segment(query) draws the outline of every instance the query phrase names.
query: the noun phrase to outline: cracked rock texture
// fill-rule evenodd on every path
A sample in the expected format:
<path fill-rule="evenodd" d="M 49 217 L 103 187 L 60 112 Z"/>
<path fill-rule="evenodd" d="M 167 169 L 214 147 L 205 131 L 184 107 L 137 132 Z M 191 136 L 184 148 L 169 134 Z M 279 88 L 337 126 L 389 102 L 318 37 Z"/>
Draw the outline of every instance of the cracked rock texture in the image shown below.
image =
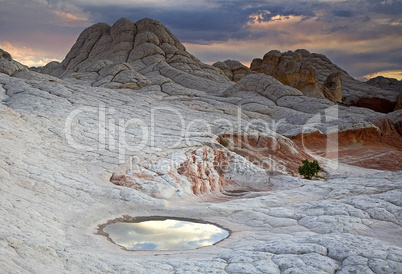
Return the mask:
<path fill-rule="evenodd" d="M 377 76 L 377 77 L 370 79 L 367 81 L 366 82 L 367 84 L 378 87 L 382 89 L 389 90 L 397 92 L 402 92 L 402 81 L 398 81 L 398 80 L 394 78 L 390 78 L 381 76 Z"/>
<path fill-rule="evenodd" d="M 224 61 L 220 61 L 213 64 L 212 66 L 216 67 L 222 70 L 229 79 L 235 82 L 239 81 L 241 79 L 245 76 L 252 73 L 252 71 L 247 67 L 238 61 L 234 60 L 228 60 Z"/>
<path fill-rule="evenodd" d="M 304 49 L 299 49 L 293 52 L 291 51 L 281 53 L 277 50 L 272 50 L 266 53 L 263 58 L 257 58 L 252 61 L 250 68 L 253 71 L 266 74 L 272 76 L 277 79 L 282 83 L 296 88 L 300 90 L 307 96 L 319 98 L 326 98 L 334 102 L 343 102 L 349 105 L 355 105 L 360 99 L 373 100 L 386 100 L 391 102 L 395 102 L 397 93 L 392 92 L 391 88 L 382 89 L 376 82 L 371 82 L 363 83 L 353 78 L 345 71 L 332 62 L 324 55 L 310 52 Z M 360 106 L 374 109 L 368 104 Z"/>
<path fill-rule="evenodd" d="M 66 57 L 50 74 L 59 77 L 86 83 L 92 86 L 101 86 L 111 88 L 122 88 L 139 89 L 151 83 L 174 82 L 190 88 L 199 88 L 203 89 L 217 82 L 226 82 L 227 78 L 222 71 L 209 65 L 203 64 L 195 57 L 187 52 L 178 39 L 164 26 L 160 22 L 147 18 L 134 22 L 123 17 L 111 26 L 104 23 L 98 23 L 86 29 L 82 32 Z"/>
<path fill-rule="evenodd" d="M 16 72 L 27 69 L 26 67 L 18 62 L 14 61 L 9 53 L 1 49 L 0 50 L 0 73 L 3 73 L 8 75 L 12 75 Z"/>
<path fill-rule="evenodd" d="M 149 19 L 134 22 L 123 17 L 112 26 L 100 23 L 84 30 L 64 61 L 33 71 L 19 65 L 2 51 L 0 79 L 0 268 L 2 273 L 312 273 L 402 273 L 402 159 L 397 125 L 401 119 L 401 110 L 383 113 L 364 108 L 336 104 L 325 98 L 312 98 L 264 73 L 252 73 L 233 83 L 221 70 L 204 64 L 187 52 L 181 43 L 159 22 Z M 126 251 L 97 233 L 98 226 L 121 216 L 169 216 L 198 219 L 218 224 L 231 230 L 231 236 L 215 245 L 187 251 Z M 317 159 L 323 169 L 318 180 L 304 180 L 294 173 L 302 158 Z M 341 70 L 342 96 L 359 97 L 368 85 L 358 82 Z M 335 66 L 320 55 L 311 54 L 318 81 L 323 83 Z M 390 99 L 387 91 L 372 87 L 373 95 Z M 381 164 L 385 158 L 391 159 L 388 165 Z"/>
<path fill-rule="evenodd" d="M 337 94 L 336 99 L 334 95 L 336 87 L 331 91 L 325 86 L 317 81 L 315 69 L 312 63 L 311 57 L 309 52 L 305 50 L 298 50 L 294 52 L 290 51 L 282 53 L 276 50 L 272 50 L 264 55 L 263 59 L 258 58 L 253 60 L 250 68 L 254 71 L 264 73 L 278 79 L 282 84 L 291 86 L 298 89 L 303 92 L 304 95 L 317 98 L 327 98 L 332 101 L 341 101 L 341 95 Z M 331 80 L 327 79 L 326 83 L 331 83 Z M 341 82 L 340 82 L 335 85 L 341 85 Z"/>

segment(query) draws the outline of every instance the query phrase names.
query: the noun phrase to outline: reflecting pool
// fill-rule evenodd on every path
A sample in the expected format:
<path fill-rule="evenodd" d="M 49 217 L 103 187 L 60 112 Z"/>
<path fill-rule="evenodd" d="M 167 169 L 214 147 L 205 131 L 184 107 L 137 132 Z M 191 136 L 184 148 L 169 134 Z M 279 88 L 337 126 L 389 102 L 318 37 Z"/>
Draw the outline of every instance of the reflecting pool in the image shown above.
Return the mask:
<path fill-rule="evenodd" d="M 112 223 L 103 228 L 103 231 L 109 234 L 109 238 L 116 244 L 121 246 L 128 250 L 182 250 L 195 249 L 200 247 L 212 245 L 220 241 L 228 236 L 229 232 L 212 224 L 195 222 L 191 221 L 174 219 L 159 220 L 149 220 L 137 222 L 118 222 Z"/>

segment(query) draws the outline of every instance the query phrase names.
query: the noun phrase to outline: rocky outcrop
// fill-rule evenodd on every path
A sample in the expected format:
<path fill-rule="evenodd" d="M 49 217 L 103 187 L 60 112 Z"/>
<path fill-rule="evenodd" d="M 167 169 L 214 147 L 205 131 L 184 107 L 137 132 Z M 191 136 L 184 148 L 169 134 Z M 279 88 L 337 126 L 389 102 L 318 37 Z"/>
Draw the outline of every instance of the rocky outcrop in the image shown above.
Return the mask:
<path fill-rule="evenodd" d="M 357 80 L 352 77 L 344 70 L 335 64 L 331 62 L 332 61 L 323 54 L 313 53 L 308 54 L 306 53 L 309 57 L 315 70 L 317 79 L 320 83 L 324 83 L 330 74 L 337 72 L 341 72 L 342 88 L 342 102 L 348 105 L 355 103 L 363 98 L 378 98 L 385 99 L 391 102 L 395 102 L 397 93 L 391 91 L 382 89 L 378 87 L 372 86 Z"/>
<path fill-rule="evenodd" d="M 23 70 L 27 70 L 27 67 L 23 65 L 18 62 L 14 61 L 9 53 L 1 49 L 0 50 L 0 73 L 4 73 L 11 76 L 12 75 L 17 72 Z"/>
<path fill-rule="evenodd" d="M 232 81 L 237 82 L 241 79 L 247 75 L 252 73 L 252 71 L 247 67 L 238 61 L 234 60 L 228 60 L 224 61 L 220 61 L 213 64 L 212 66 L 216 67 L 222 70 L 228 78 Z"/>
<path fill-rule="evenodd" d="M 130 64 L 124 62 L 120 63 L 115 63 L 109 60 L 101 60 L 96 62 L 92 65 L 86 68 L 86 71 L 81 73 L 78 72 L 73 74 L 75 79 L 82 80 L 88 82 L 90 82 L 92 86 L 99 87 L 103 87 L 115 89 L 116 88 L 122 88 L 137 89 L 137 90 L 150 84 L 149 80 L 141 74 L 136 71 Z"/>
<path fill-rule="evenodd" d="M 371 97 L 369 98 L 360 98 L 356 100 L 358 101 L 351 101 L 349 104 L 352 106 L 362 107 L 367 108 L 373 110 L 377 112 L 386 113 L 393 112 L 396 107 L 396 106 L 395 102 L 390 101 L 384 98 Z"/>
<path fill-rule="evenodd" d="M 395 105 L 395 110 L 399 110 L 402 109 L 402 90 L 397 97 Z"/>
<path fill-rule="evenodd" d="M 360 99 L 371 100 L 365 98 L 378 98 L 387 100 L 394 103 L 396 99 L 396 94 L 390 90 L 386 90 L 379 88 L 377 84 L 373 86 L 361 82 L 353 78 L 324 55 L 310 52 L 306 50 L 299 49 L 294 52 L 290 51 L 282 53 L 276 50 L 273 50 L 264 55 L 263 59 L 259 58 L 254 59 L 251 64 L 251 70 L 256 72 L 263 73 L 273 76 L 284 84 L 294 87 L 302 91 L 305 95 L 317 98 L 326 98 L 334 102 L 342 102 L 347 104 L 355 105 Z M 369 104 L 365 103 L 361 106 L 365 107 Z M 389 80 L 394 84 L 397 82 Z"/>
<path fill-rule="evenodd" d="M 330 86 L 332 90 L 328 90 L 326 86 L 318 82 L 316 77 L 315 68 L 313 67 L 309 52 L 305 50 L 297 50 L 294 52 L 290 51 L 282 53 L 276 50 L 273 50 L 264 55 L 263 59 L 254 59 L 251 64 L 251 70 L 269 75 L 277 79 L 283 84 L 291 86 L 300 90 L 307 96 L 318 98 L 326 98 L 334 102 L 341 102 L 342 98 L 340 94 L 342 82 L 339 74 L 331 74 L 331 77 L 326 84 Z M 338 79 L 334 80 L 335 75 Z M 335 83 L 330 83 L 335 80 Z"/>
<path fill-rule="evenodd" d="M 331 74 L 327 77 L 324 83 L 324 87 L 326 87 L 330 92 L 336 102 L 342 102 L 342 83 L 341 72 L 338 71 Z M 329 97 L 327 96 L 326 96 L 327 98 Z"/>
<path fill-rule="evenodd" d="M 348 101 L 350 105 L 368 108 L 378 112 L 387 113 L 391 112 L 395 110 L 401 109 L 402 103 L 398 101 L 401 96 L 398 93 L 402 94 L 402 81 L 398 81 L 397 79 L 384 77 L 382 76 L 378 76 L 365 82 L 365 83 L 377 89 L 377 93 L 372 93 L 367 96 L 362 96 L 356 97 L 356 95 Z M 387 96 L 383 96 L 385 92 Z"/>
<path fill-rule="evenodd" d="M 387 90 L 398 92 L 402 92 L 402 81 L 398 81 L 398 80 L 394 78 L 390 78 L 382 76 L 377 76 L 377 77 L 370 79 L 364 83 L 371 85 L 372 86 L 378 87 L 382 89 Z"/>
<path fill-rule="evenodd" d="M 229 183 L 225 178 L 226 168 L 231 164 L 229 152 L 221 150 L 216 150 L 209 148 L 196 149 L 198 150 L 188 151 L 186 154 L 186 161 L 181 164 L 177 171 L 177 173 L 187 178 L 191 183 L 191 191 L 196 195 L 214 192 L 222 192 L 224 186 Z"/>
<path fill-rule="evenodd" d="M 210 89 L 214 86 L 214 82 L 226 82 L 227 78 L 222 71 L 214 67 L 202 63 L 195 57 L 187 52 L 185 48 L 175 36 L 164 26 L 160 22 L 147 18 L 134 22 L 123 17 L 112 26 L 102 23 L 95 24 L 82 32 L 62 63 L 49 73 L 58 77 L 78 80 L 93 86 L 99 86 L 111 88 L 125 88 L 138 89 L 152 83 L 159 83 L 172 80 L 184 86 L 202 89 Z"/>
<path fill-rule="evenodd" d="M 29 68 L 30 70 L 46 74 L 51 74 L 53 70 L 59 66 L 60 64 L 61 63 L 57 61 L 54 61 L 50 62 L 42 67 L 31 67 Z"/>
<path fill-rule="evenodd" d="M 312 157 L 306 153 L 287 138 L 279 135 L 265 136 L 261 135 L 233 134 L 224 134 L 219 137 L 219 142 L 230 150 L 244 157 L 254 164 L 262 168 L 267 170 L 273 174 L 277 173 L 284 174 L 296 174 L 302 160 L 307 159 L 312 159 Z"/>
<path fill-rule="evenodd" d="M 318 132 L 303 134 L 303 133 L 290 137 L 297 145 L 306 151 L 310 151 L 317 155 L 328 158 L 351 165 L 367 168 L 392 171 L 397 171 L 402 169 L 402 137 L 395 126 L 386 118 L 380 118 L 374 122 L 378 127 L 354 129 L 328 134 L 323 134 Z M 331 149 L 330 144 L 336 144 L 336 149 Z"/>
<path fill-rule="evenodd" d="M 282 97 L 287 96 L 300 96 L 304 94 L 296 89 L 284 86 L 284 85 L 274 78 L 270 76 L 262 74 L 252 74 L 243 78 L 233 86 L 232 86 L 225 90 L 222 96 L 227 97 L 233 96 L 237 93 L 242 91 L 255 92 L 266 98 L 275 102 Z"/>

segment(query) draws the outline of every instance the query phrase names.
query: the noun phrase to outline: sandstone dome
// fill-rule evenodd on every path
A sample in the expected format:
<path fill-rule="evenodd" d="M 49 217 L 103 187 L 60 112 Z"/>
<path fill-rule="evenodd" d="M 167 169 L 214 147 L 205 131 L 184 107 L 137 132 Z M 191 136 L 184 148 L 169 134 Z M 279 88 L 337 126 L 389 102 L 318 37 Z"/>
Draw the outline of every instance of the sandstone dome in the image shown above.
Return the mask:
<path fill-rule="evenodd" d="M 225 83 L 227 77 L 219 70 L 209 65 L 202 63 L 199 59 L 188 53 L 182 44 L 166 27 L 156 20 L 146 18 L 135 22 L 126 18 L 122 18 L 111 26 L 105 23 L 98 23 L 86 29 L 82 32 L 66 57 L 50 74 L 59 77 L 73 78 L 84 81 L 93 86 L 100 86 L 112 88 L 126 88 L 139 89 L 147 85 L 171 79 L 175 82 L 187 87 L 203 89 L 215 84 L 213 82 Z"/>

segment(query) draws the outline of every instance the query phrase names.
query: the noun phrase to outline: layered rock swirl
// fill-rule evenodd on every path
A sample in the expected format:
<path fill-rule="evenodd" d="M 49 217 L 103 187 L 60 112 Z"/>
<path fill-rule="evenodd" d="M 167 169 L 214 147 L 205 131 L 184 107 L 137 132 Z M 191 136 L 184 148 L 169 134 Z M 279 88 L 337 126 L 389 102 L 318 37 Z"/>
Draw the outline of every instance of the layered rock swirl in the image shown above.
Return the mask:
<path fill-rule="evenodd" d="M 202 90 L 216 82 L 224 83 L 227 79 L 221 71 L 209 65 L 203 64 L 195 57 L 187 52 L 185 48 L 175 36 L 164 26 L 160 22 L 147 18 L 135 22 L 123 17 L 111 26 L 105 23 L 98 23 L 88 28 L 82 32 L 66 57 L 57 67 L 52 69 L 51 75 L 63 78 L 71 78 L 83 81 L 93 86 L 99 86 L 111 88 L 124 88 L 139 89 L 153 83 L 171 82 L 171 80 L 184 86 Z"/>

